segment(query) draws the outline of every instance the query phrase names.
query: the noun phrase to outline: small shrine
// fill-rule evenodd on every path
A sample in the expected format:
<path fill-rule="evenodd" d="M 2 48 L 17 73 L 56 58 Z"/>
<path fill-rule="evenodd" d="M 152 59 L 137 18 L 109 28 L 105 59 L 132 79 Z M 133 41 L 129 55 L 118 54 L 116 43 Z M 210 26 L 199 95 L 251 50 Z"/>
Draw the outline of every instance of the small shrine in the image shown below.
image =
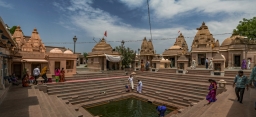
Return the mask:
<path fill-rule="evenodd" d="M 140 66 L 143 66 L 143 64 L 145 68 L 146 66 L 145 67 L 146 63 L 146 62 L 150 62 L 149 66 L 149 70 L 151 68 L 152 64 L 152 60 L 155 54 L 154 48 L 152 42 L 152 40 L 147 41 L 146 37 L 145 37 L 142 42 L 141 47 L 139 54 Z"/>
<path fill-rule="evenodd" d="M 224 56 L 220 53 L 217 53 L 213 58 L 212 63 L 213 61 L 213 70 L 211 74 L 212 75 L 217 75 L 224 76 L 225 62 L 226 61 Z"/>
<path fill-rule="evenodd" d="M 187 70 L 189 63 L 188 65 L 189 61 L 188 58 L 184 55 L 183 55 L 179 57 L 177 61 L 178 67 L 177 68 L 177 72 L 175 73 L 181 73 L 185 74 Z"/>
<path fill-rule="evenodd" d="M 87 67 L 91 70 L 98 71 L 115 70 L 120 70 L 121 68 L 121 58 L 120 54 L 116 51 L 113 50 L 110 44 L 107 44 L 104 38 L 102 38 L 94 47 L 92 50 L 92 52 L 88 53 L 87 59 L 88 57 Z"/>
<path fill-rule="evenodd" d="M 184 37 L 181 32 L 180 35 L 177 37 L 175 42 L 173 46 L 172 46 L 168 49 L 166 49 L 163 53 L 163 57 L 166 59 L 170 60 L 171 64 L 170 66 L 173 67 L 177 67 L 177 59 L 183 54 L 189 57 L 190 56 L 188 50 L 188 46 Z"/>

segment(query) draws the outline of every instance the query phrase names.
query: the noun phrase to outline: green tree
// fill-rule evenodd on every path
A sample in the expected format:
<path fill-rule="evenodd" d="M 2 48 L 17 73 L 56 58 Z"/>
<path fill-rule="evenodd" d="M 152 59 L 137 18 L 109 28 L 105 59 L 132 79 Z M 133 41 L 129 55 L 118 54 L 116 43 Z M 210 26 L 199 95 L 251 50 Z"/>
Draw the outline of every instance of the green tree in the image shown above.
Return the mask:
<path fill-rule="evenodd" d="M 14 26 L 9 30 L 11 34 L 14 34 L 15 30 L 16 30 L 17 26 Z"/>
<path fill-rule="evenodd" d="M 86 57 L 86 62 L 88 60 L 87 55 L 88 57 L 88 53 L 84 52 L 83 55 L 85 59 Z"/>
<path fill-rule="evenodd" d="M 135 55 L 136 55 L 135 51 L 131 50 L 129 47 L 121 46 L 116 46 L 115 49 L 115 51 L 119 52 L 121 54 L 122 58 L 122 68 L 124 68 L 126 66 L 130 65 L 133 60 L 135 59 Z"/>
<path fill-rule="evenodd" d="M 239 23 L 236 28 L 236 29 L 233 30 L 234 35 L 235 34 L 239 34 L 243 36 L 246 36 L 248 40 L 256 40 L 256 17 L 251 18 L 253 19 L 249 19 L 243 18 L 243 20 L 239 22 Z"/>

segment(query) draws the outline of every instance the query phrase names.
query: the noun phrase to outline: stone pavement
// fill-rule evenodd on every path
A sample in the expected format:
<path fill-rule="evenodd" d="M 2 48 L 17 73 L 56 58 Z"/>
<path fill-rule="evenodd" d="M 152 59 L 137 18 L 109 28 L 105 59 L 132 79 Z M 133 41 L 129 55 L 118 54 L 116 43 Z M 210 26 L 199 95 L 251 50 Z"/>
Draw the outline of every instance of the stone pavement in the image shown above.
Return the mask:
<path fill-rule="evenodd" d="M 6 97 L 0 106 L 0 116 L 3 117 L 42 117 L 41 112 L 38 101 L 37 96 L 28 90 L 32 88 L 30 87 L 23 87 L 20 85 L 18 86 L 14 86 L 10 87 L 9 91 Z"/>

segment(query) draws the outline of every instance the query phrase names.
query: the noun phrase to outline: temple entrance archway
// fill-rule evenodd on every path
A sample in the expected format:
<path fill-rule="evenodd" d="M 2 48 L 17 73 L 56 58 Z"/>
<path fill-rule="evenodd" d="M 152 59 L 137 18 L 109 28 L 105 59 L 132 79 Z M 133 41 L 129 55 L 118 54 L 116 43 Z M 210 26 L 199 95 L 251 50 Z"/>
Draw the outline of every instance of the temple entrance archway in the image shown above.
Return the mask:
<path fill-rule="evenodd" d="M 205 65 L 206 54 L 198 54 L 198 65 Z"/>
<path fill-rule="evenodd" d="M 234 67 L 240 67 L 241 65 L 241 55 L 234 55 Z"/>

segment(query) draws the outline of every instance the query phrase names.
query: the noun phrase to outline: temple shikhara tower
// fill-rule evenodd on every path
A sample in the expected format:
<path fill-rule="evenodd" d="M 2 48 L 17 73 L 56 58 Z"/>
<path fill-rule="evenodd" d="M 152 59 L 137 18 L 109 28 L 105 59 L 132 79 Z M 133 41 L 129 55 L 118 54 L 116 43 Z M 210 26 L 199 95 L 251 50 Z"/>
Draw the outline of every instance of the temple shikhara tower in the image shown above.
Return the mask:
<path fill-rule="evenodd" d="M 139 58 L 141 64 L 143 62 L 144 64 L 147 60 L 148 61 L 150 62 L 150 66 L 152 66 L 152 62 L 151 61 L 153 58 L 155 54 L 154 48 L 152 42 L 152 40 L 147 41 L 146 36 L 143 40 L 142 45 L 141 43 L 141 48 L 139 54 L 140 55 Z"/>
<path fill-rule="evenodd" d="M 205 65 L 205 59 L 208 58 L 210 60 L 219 50 L 219 41 L 215 39 L 204 22 L 203 22 L 201 26 L 198 28 L 196 29 L 198 30 L 194 38 L 191 48 L 191 58 L 192 60 L 195 59 L 198 66 L 200 67 Z"/>
<path fill-rule="evenodd" d="M 177 61 L 180 56 L 183 55 L 187 56 L 189 58 L 188 46 L 184 37 L 181 32 L 180 35 L 177 37 L 175 42 L 173 46 L 172 46 L 168 49 L 163 52 L 162 56 L 166 59 L 171 60 L 172 63 L 171 63 L 173 67 L 177 66 Z"/>

